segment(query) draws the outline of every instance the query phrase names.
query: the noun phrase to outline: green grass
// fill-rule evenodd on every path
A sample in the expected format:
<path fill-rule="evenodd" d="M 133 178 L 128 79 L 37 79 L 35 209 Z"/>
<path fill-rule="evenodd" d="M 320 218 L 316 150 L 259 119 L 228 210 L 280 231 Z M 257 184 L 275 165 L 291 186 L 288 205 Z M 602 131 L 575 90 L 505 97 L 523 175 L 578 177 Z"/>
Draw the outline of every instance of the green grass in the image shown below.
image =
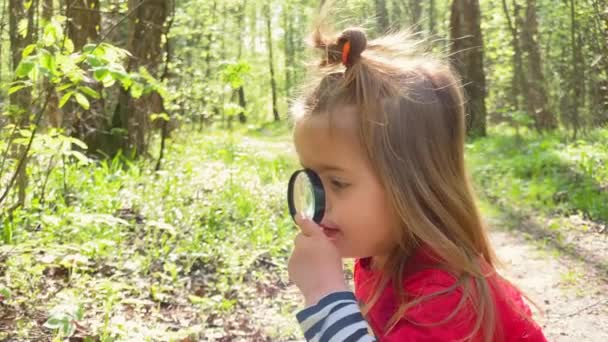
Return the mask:
<path fill-rule="evenodd" d="M 190 335 L 205 340 L 205 334 L 226 329 L 214 322 L 220 317 L 234 317 L 236 311 L 254 310 L 256 295 L 250 287 L 256 284 L 280 283 L 286 276 L 286 258 L 291 247 L 294 230 L 285 205 L 285 182 L 295 164 L 285 132 L 275 129 L 269 137 L 218 132 L 188 133 L 169 144 L 162 172 L 153 172 L 150 161 L 131 162 L 118 158 L 112 161 L 57 164 L 49 174 L 43 202 L 41 189 L 52 154 L 40 153 L 30 164 L 30 196 L 25 209 L 17 209 L 11 216 L 3 215 L 0 227 L 4 243 L 0 247 L 0 289 L 5 295 L 4 305 L 17 315 L 7 329 L 0 329 L 0 338 L 30 338 L 34 336 L 53 336 L 59 340 L 68 335 L 95 336 L 103 341 L 126 340 L 163 340 L 180 339 Z M 74 319 L 85 328 L 75 331 Z"/>
<path fill-rule="evenodd" d="M 608 136 L 608 130 L 595 131 L 576 141 L 569 141 L 564 133 L 541 135 L 529 133 L 519 137 L 503 130 L 495 129 L 489 133 L 489 137 L 476 140 L 467 146 L 468 163 L 478 191 L 492 202 L 550 215 L 565 216 L 579 214 L 588 219 L 608 223 Z"/>
<path fill-rule="evenodd" d="M 260 128 L 247 128 L 231 133 L 215 130 L 200 132 L 184 130 L 176 132 L 176 139 L 169 142 L 162 170 L 154 173 L 151 161 L 129 161 L 120 156 L 111 161 L 91 161 L 61 146 L 60 138 L 48 135 L 38 138 L 28 171 L 29 181 L 27 205 L 0 217 L 0 300 L 4 313 L 0 314 L 0 339 L 62 339 L 66 336 L 94 337 L 102 341 L 137 340 L 180 340 L 187 336 L 202 340 L 242 331 L 246 339 L 263 334 L 276 341 L 299 337 L 293 314 L 299 304 L 292 298 L 282 302 L 280 298 L 287 282 L 286 264 L 295 231 L 285 205 L 286 180 L 297 164 L 289 136 L 289 129 L 276 123 Z M 603 189 L 608 179 L 608 131 L 596 131 L 574 143 L 559 134 L 541 136 L 528 133 L 519 136 L 494 128 L 488 137 L 467 144 L 467 159 L 485 214 L 491 215 L 508 209 L 561 217 L 580 213 L 596 221 L 608 221 L 608 193 Z M 549 230 L 559 230 L 563 226 L 558 223 Z M 255 319 L 271 322 L 266 326 Z"/>

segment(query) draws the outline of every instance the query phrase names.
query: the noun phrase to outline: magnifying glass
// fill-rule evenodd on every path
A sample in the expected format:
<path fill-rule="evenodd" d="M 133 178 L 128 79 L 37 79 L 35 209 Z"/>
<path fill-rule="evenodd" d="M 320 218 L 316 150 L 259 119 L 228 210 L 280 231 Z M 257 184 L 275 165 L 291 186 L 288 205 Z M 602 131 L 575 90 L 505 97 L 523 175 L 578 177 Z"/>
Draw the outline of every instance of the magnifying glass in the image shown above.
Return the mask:
<path fill-rule="evenodd" d="M 288 203 L 291 216 L 295 221 L 295 215 L 299 213 L 319 224 L 324 216 L 325 208 L 325 192 L 320 178 L 313 170 L 307 169 L 302 169 L 293 173 L 289 181 L 288 194 Z"/>

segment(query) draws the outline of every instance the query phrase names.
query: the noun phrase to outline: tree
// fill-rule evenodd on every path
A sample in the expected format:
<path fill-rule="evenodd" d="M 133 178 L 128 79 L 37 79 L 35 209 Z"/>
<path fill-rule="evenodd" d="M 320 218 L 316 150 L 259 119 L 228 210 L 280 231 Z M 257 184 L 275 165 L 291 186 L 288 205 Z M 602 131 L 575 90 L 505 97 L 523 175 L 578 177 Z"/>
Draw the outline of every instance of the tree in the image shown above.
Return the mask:
<path fill-rule="evenodd" d="M 417 0 L 410 0 L 409 2 L 410 14 L 411 22 L 413 26 L 416 31 L 419 31 L 421 28 L 420 22 L 422 17 L 422 5 L 421 1 Z"/>
<path fill-rule="evenodd" d="M 109 124 L 104 109 L 104 100 L 101 96 L 99 99 L 91 99 L 89 109 L 84 109 L 79 106 L 73 106 L 69 105 L 65 107 L 68 114 L 69 125 L 73 136 L 83 141 L 87 144 L 89 152 L 95 152 L 99 150 L 106 151 L 110 148 L 107 145 Z M 100 38 L 99 33 L 101 25 L 100 0 L 73 0 L 67 3 L 66 15 L 69 18 L 67 30 L 68 36 L 72 41 L 76 51 L 81 50 L 87 43 L 98 42 Z M 97 93 L 102 94 L 102 87 L 100 82 L 89 84 Z"/>
<path fill-rule="evenodd" d="M 571 123 L 573 130 L 573 138 L 576 139 L 580 124 L 579 112 L 580 98 L 583 93 L 584 82 L 583 79 L 584 75 L 582 74 L 583 70 L 581 66 L 581 45 L 577 38 L 577 27 L 578 25 L 576 17 L 575 4 L 574 0 L 570 0 L 571 38 L 571 49 L 572 53 L 571 68 L 572 73 L 571 76 L 572 102 L 571 109 Z"/>
<path fill-rule="evenodd" d="M 595 37 L 593 47 L 596 56 L 594 56 L 596 63 L 592 63 L 593 74 L 597 79 L 597 87 L 590 87 L 593 92 L 593 98 L 597 114 L 594 121 L 596 125 L 605 125 L 608 121 L 608 1 L 604 0 L 593 0 L 594 14 L 597 19 L 596 22 Z"/>
<path fill-rule="evenodd" d="M 548 107 L 548 101 L 544 75 L 543 71 L 539 45 L 537 41 L 538 33 L 538 25 L 536 13 L 536 0 L 526 0 L 526 11 L 525 22 L 522 28 L 521 36 L 522 48 L 526 57 L 526 69 L 527 79 L 523 74 L 520 76 L 526 92 L 524 95 L 527 111 L 529 116 L 534 119 L 536 129 L 540 131 L 551 130 L 557 128 L 557 122 L 553 114 Z"/>
<path fill-rule="evenodd" d="M 130 22 L 130 30 L 127 48 L 132 54 L 127 70 L 132 71 L 142 70 L 153 77 L 157 77 L 163 61 L 164 50 L 162 38 L 166 31 L 165 23 L 171 7 L 171 1 L 159 0 L 129 0 L 129 10 L 132 14 Z M 125 135 L 119 141 L 119 147 L 135 155 L 140 155 L 147 152 L 149 135 L 151 125 L 149 115 L 163 112 L 163 104 L 161 96 L 157 91 L 153 91 L 148 94 L 143 94 L 143 89 L 132 89 L 130 94 L 122 88 L 119 97 L 119 101 L 112 119 L 112 127 L 123 129 Z"/>
<path fill-rule="evenodd" d="M 24 48 L 33 43 L 34 27 L 34 11 L 37 5 L 37 1 L 13 0 L 9 0 L 9 9 L 10 13 L 9 22 L 9 32 L 11 48 L 11 60 L 13 68 L 16 69 L 20 62 Z M 14 123 L 22 128 L 26 128 L 29 123 L 30 111 L 32 99 L 31 93 L 28 89 L 10 94 L 10 115 Z M 17 145 L 13 152 L 19 158 L 25 158 L 17 171 L 18 199 L 18 205 L 23 205 L 25 201 L 27 183 L 26 166 L 27 156 L 22 155 L 25 149 L 23 145 Z"/>
<path fill-rule="evenodd" d="M 452 43 L 451 48 L 451 52 L 456 68 L 460 73 L 462 78 L 466 95 L 468 100 L 467 113 L 467 124 L 468 134 L 472 136 L 486 136 L 486 131 L 485 78 L 483 60 L 483 39 L 480 26 L 480 9 L 478 0 L 453 0 L 451 8 L 450 29 L 450 36 Z"/>
<path fill-rule="evenodd" d="M 9 32 L 11 47 L 11 60 L 13 68 L 16 68 L 21 60 L 23 51 L 25 47 L 33 43 L 34 25 L 34 5 L 32 2 L 23 0 L 10 0 L 9 5 L 10 14 L 9 19 Z M 31 93 L 28 91 L 19 91 L 10 96 L 11 107 L 13 112 L 12 116 L 21 120 L 24 125 L 28 123 L 29 109 L 31 102 Z"/>
<path fill-rule="evenodd" d="M 48 122 L 51 127 L 61 127 L 63 122 L 63 116 L 62 112 L 58 107 L 58 100 L 57 92 L 53 90 L 49 90 L 51 91 L 49 98 L 49 101 L 47 105 L 47 109 L 45 115 L 48 119 Z M 42 21 L 43 25 L 47 24 L 51 21 L 54 11 L 54 5 L 52 0 L 44 0 L 42 4 Z M 48 80 L 44 81 L 43 89 L 51 89 Z"/>
<path fill-rule="evenodd" d="M 433 0 L 429 0 L 429 31 L 432 35 L 434 33 L 436 29 L 435 26 L 435 15 L 436 17 L 435 10 L 435 1 Z"/>
<path fill-rule="evenodd" d="M 527 83 L 526 76 L 523 70 L 523 61 L 521 47 L 520 48 L 519 32 L 517 24 L 519 21 L 519 6 L 514 0 L 513 5 L 513 16 L 517 21 L 512 20 L 508 5 L 507 4 L 507 0 L 502 0 L 502 7 L 507 23 L 507 27 L 511 36 L 511 45 L 513 49 L 513 69 L 510 95 L 514 105 L 514 109 L 519 109 L 519 98 L 522 94 L 527 94 Z"/>
<path fill-rule="evenodd" d="M 247 0 L 243 0 L 243 2 L 237 7 L 238 17 L 237 15 L 238 25 L 238 46 L 237 61 L 241 60 L 242 56 L 243 38 L 241 33 L 243 29 L 244 23 L 245 9 L 247 4 Z M 244 86 L 240 85 L 237 90 L 238 95 L 239 105 L 241 109 L 239 113 L 239 123 L 246 123 L 247 117 L 245 112 L 247 104 L 245 94 Z"/>
<path fill-rule="evenodd" d="M 269 4 L 267 1 L 264 12 L 265 12 L 266 27 L 267 29 L 267 42 L 268 56 L 270 76 L 272 96 L 272 104 L 273 116 L 275 121 L 279 121 L 280 119 L 277 106 L 277 89 L 275 76 L 274 63 L 273 53 L 272 34 L 271 23 L 272 15 Z"/>
<path fill-rule="evenodd" d="M 388 13 L 385 0 L 374 0 L 375 2 L 376 15 L 377 23 L 377 28 L 379 32 L 385 32 L 389 29 L 389 24 Z"/>

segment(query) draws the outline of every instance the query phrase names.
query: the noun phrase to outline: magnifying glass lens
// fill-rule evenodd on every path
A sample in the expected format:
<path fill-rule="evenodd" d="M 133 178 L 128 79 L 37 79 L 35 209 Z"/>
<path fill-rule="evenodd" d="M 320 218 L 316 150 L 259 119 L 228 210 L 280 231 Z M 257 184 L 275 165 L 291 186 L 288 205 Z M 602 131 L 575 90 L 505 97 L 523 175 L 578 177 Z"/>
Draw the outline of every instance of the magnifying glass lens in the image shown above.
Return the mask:
<path fill-rule="evenodd" d="M 323 217 L 325 210 L 325 192 L 320 178 L 315 172 L 309 169 L 303 169 L 295 172 L 290 178 L 288 190 L 288 203 L 291 216 L 295 219 L 295 215 L 299 213 L 316 222 L 320 223 Z"/>
<path fill-rule="evenodd" d="M 309 178 L 306 173 L 299 173 L 296 177 L 294 184 L 294 188 L 293 197 L 295 208 L 297 213 L 301 213 L 306 217 L 312 219 L 314 215 L 315 211 L 315 202 L 314 189 L 312 184 Z"/>

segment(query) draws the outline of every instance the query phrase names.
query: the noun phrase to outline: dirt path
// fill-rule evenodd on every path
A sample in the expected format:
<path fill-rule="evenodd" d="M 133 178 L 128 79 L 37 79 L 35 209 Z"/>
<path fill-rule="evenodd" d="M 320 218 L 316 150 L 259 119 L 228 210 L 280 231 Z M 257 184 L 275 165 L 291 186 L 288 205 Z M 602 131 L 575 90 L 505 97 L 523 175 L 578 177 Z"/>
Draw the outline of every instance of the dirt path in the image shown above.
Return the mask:
<path fill-rule="evenodd" d="M 580 262 L 537 245 L 524 238 L 517 231 L 494 231 L 491 236 L 499 256 L 506 266 L 505 270 L 501 273 L 521 288 L 545 312 L 544 316 L 536 316 L 537 321 L 541 324 L 549 341 L 562 342 L 571 341 L 584 342 L 599 342 L 608 341 L 608 286 L 605 278 L 601 279 L 595 275 L 591 276 L 587 266 Z"/>

